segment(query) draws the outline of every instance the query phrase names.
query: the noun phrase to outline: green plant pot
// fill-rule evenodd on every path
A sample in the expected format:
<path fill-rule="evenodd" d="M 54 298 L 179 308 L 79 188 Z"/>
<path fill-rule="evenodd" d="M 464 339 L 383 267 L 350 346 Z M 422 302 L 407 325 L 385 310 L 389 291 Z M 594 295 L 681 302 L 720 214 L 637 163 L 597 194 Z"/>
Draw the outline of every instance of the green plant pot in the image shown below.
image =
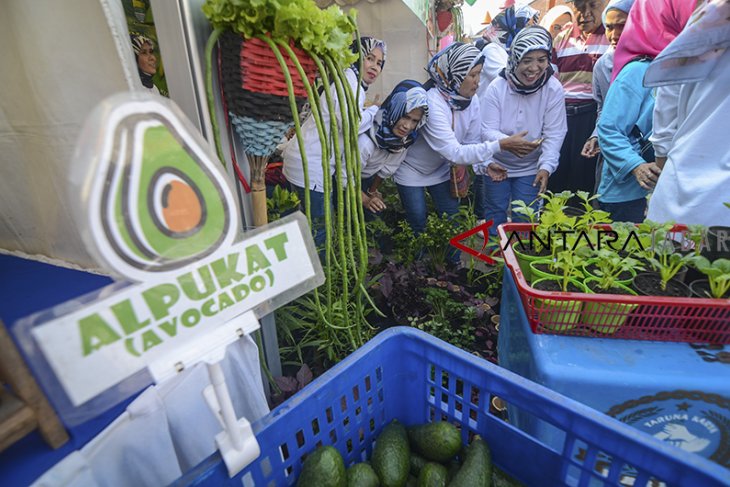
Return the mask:
<path fill-rule="evenodd" d="M 545 329 L 557 332 L 564 332 L 572 329 L 580 322 L 583 302 L 575 300 L 565 300 L 541 299 L 535 298 L 535 306 L 537 313 L 537 320 Z M 589 292 L 582 283 L 573 279 L 568 280 L 584 292 Z M 533 287 L 543 281 L 560 281 L 560 279 L 546 278 L 538 279 L 533 283 Z"/>
<path fill-rule="evenodd" d="M 536 259 L 529 262 L 529 266 L 531 274 L 533 280 L 544 279 L 561 279 L 561 276 L 544 271 L 536 267 L 538 265 L 545 265 L 543 264 L 551 265 L 553 262 L 551 258 L 540 257 L 540 258 Z"/>
<path fill-rule="evenodd" d="M 582 322 L 596 331 L 605 334 L 613 334 L 625 323 L 628 316 L 639 306 L 636 304 L 612 303 L 585 302 L 583 306 Z M 618 283 L 615 286 L 622 289 L 633 295 L 637 295 L 637 293 L 625 285 Z M 588 291 L 592 291 L 588 285 L 589 282 L 598 282 L 598 278 L 589 277 L 583 283 L 587 287 Z"/>
<path fill-rule="evenodd" d="M 599 277 L 588 270 L 589 266 L 595 263 L 596 259 L 591 259 L 585 263 L 582 267 L 583 272 L 587 279 L 593 278 L 598 279 Z M 631 284 L 637 272 L 633 269 L 629 269 L 631 276 L 630 278 L 622 280 L 617 280 L 616 282 L 625 286 L 626 286 Z"/>
<path fill-rule="evenodd" d="M 516 248 L 516 244 L 512 244 L 512 249 L 516 257 L 517 261 L 524 276 L 528 283 L 532 283 L 534 278 L 530 264 L 532 261 L 546 258 L 543 256 L 536 256 L 525 254 L 521 252 Z"/>

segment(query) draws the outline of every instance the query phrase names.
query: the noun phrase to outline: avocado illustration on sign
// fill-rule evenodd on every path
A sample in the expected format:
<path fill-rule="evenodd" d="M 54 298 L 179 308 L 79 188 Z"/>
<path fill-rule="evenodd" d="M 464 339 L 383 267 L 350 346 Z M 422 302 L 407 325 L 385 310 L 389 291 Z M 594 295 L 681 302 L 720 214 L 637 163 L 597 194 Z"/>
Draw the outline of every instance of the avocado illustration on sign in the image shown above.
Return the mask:
<path fill-rule="evenodd" d="M 90 188 L 89 194 L 82 193 L 82 199 L 87 198 L 88 218 L 85 222 L 87 239 L 100 263 L 128 279 L 139 281 L 177 270 L 229 247 L 237 235 L 239 219 L 234 197 L 222 167 L 172 102 L 147 94 L 125 94 L 106 101 L 102 109 L 90 117 L 84 130 L 95 134 L 98 145 L 94 151 L 80 147 L 76 151 L 81 160 L 89 159 L 86 187 Z"/>

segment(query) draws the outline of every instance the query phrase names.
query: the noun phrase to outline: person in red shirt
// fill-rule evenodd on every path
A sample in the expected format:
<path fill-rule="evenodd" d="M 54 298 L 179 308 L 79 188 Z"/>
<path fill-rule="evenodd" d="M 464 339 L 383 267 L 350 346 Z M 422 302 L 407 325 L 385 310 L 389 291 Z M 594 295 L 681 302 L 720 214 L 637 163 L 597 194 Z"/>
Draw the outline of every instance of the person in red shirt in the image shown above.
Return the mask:
<path fill-rule="evenodd" d="M 596 157 L 586 158 L 581 155 L 584 143 L 589 138 L 596 123 L 597 107 L 592 95 L 592 84 L 593 68 L 598 59 L 610 47 L 601 18 L 602 12 L 606 5 L 606 0 L 574 0 L 572 6 L 575 16 L 575 22 L 567 24 L 555 39 L 552 58 L 558 69 L 558 77 L 565 91 L 568 131 L 561 150 L 559 166 L 549 181 L 549 189 L 555 192 L 569 190 L 574 192 L 580 190 L 592 192 L 595 184 Z"/>

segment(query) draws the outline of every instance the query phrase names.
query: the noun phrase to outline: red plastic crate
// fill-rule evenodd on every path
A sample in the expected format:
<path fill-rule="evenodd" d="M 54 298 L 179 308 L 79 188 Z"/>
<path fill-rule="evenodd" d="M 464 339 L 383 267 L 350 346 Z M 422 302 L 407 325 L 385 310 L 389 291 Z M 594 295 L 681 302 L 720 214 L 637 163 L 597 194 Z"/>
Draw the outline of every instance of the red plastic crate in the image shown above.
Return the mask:
<path fill-rule="evenodd" d="M 541 291 L 533 288 L 527 283 L 512 248 L 506 245 L 512 232 L 527 233 L 534 225 L 521 223 L 500 225 L 498 231 L 505 263 L 516 283 L 532 332 L 540 334 L 552 334 L 627 339 L 724 344 L 730 343 L 730 300 L 702 298 L 678 298 Z M 675 227 L 675 231 L 681 231 L 682 227 Z"/>

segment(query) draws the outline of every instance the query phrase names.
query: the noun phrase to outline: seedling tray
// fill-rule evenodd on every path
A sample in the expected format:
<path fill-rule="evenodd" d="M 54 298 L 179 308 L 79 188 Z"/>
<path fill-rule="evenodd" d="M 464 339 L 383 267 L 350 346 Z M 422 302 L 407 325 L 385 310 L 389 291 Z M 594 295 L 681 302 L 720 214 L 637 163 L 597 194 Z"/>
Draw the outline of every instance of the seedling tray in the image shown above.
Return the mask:
<path fill-rule="evenodd" d="M 510 236 L 514 231 L 525 236 L 534 226 L 530 224 L 516 223 L 500 225 L 498 229 L 504 261 L 515 282 L 532 331 L 539 334 L 554 334 L 626 339 L 725 344 L 730 343 L 730 300 L 702 298 L 675 298 L 652 296 L 639 296 L 539 291 L 528 284 L 511 246 L 507 245 Z M 675 227 L 678 232 L 682 227 Z"/>

